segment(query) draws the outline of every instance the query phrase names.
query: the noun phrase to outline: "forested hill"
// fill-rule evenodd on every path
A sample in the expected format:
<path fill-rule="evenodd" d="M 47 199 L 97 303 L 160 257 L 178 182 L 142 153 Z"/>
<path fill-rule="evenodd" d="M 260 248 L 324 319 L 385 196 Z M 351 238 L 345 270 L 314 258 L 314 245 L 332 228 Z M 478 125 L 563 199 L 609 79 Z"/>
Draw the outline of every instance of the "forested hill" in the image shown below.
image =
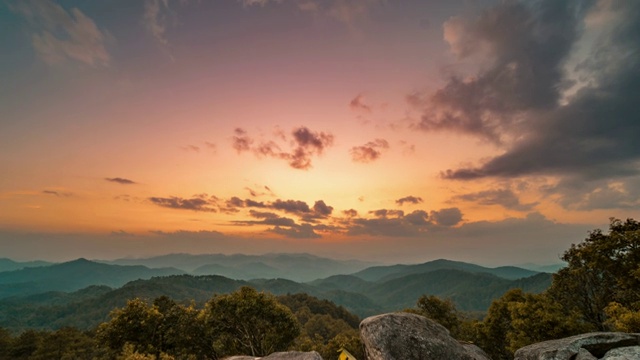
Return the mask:
<path fill-rule="evenodd" d="M 119 288 L 91 287 L 85 290 L 69 293 L 59 291 L 42 294 L 8 298 L 0 300 L 0 326 L 14 330 L 29 328 L 45 328 L 54 329 L 66 326 L 73 326 L 83 329 L 88 329 L 107 319 L 109 312 L 115 308 L 124 306 L 127 300 L 138 297 L 149 300 L 165 295 L 186 303 L 192 300 L 201 305 L 215 294 L 231 293 L 243 286 L 248 286 L 278 295 L 304 293 L 324 299 L 328 299 L 362 317 L 370 315 L 414 306 L 417 298 L 426 293 L 443 297 L 450 297 L 463 310 L 485 311 L 493 300 L 499 297 L 510 288 L 523 288 L 527 291 L 539 292 L 549 286 L 552 277 L 547 273 L 515 281 L 505 279 L 489 274 L 476 274 L 464 271 L 443 269 L 379 282 L 368 282 L 352 276 L 339 276 L 307 283 L 300 283 L 285 279 L 235 280 L 219 276 L 203 276 L 181 275 L 154 277 L 150 279 L 132 281 Z"/>
<path fill-rule="evenodd" d="M 538 274 L 538 272 L 513 266 L 506 266 L 490 268 L 468 263 L 448 260 L 444 259 L 440 259 L 420 264 L 409 265 L 373 266 L 353 274 L 353 275 L 367 281 L 376 281 L 396 279 L 407 275 L 423 273 L 431 271 L 448 269 L 451 270 L 459 270 L 474 273 L 485 273 L 512 280 L 528 277 Z"/>

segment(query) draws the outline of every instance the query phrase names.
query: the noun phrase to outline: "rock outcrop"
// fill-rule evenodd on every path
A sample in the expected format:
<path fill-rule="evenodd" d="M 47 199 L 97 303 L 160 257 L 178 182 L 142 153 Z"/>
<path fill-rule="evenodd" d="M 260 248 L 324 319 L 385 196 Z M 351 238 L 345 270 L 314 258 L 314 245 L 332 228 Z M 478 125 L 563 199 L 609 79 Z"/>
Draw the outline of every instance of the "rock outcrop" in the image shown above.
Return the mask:
<path fill-rule="evenodd" d="M 420 360 L 425 359 L 470 360 L 488 360 L 486 353 L 476 346 L 471 344 L 462 344 L 450 336 L 449 331 L 438 323 L 419 315 L 407 313 L 391 313 L 365 318 L 360 325 L 360 334 L 368 360 Z"/>
<path fill-rule="evenodd" d="M 516 351 L 514 360 L 591 360 L 596 359 L 621 360 L 640 359 L 640 334 L 634 334 L 620 333 L 596 332 L 573 336 L 561 339 L 542 342 L 526 346 Z"/>
<path fill-rule="evenodd" d="M 313 351 L 309 352 L 304 352 L 290 351 L 288 352 L 279 352 L 273 353 L 265 357 L 238 356 L 234 356 L 224 359 L 227 360 L 285 360 L 323 360 L 321 356 L 318 352 Z"/>

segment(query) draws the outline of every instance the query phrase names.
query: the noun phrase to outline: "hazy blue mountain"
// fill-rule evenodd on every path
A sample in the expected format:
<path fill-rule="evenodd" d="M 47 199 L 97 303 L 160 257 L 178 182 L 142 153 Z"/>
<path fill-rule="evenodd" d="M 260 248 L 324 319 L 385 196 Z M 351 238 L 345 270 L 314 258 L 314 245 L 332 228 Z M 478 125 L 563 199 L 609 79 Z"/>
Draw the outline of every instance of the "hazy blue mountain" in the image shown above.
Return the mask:
<path fill-rule="evenodd" d="M 78 259 L 73 261 L 41 267 L 28 268 L 0 273 L 0 298 L 4 298 L 9 296 L 37 294 L 49 291 L 75 291 L 93 285 L 104 285 L 112 287 L 119 287 L 130 281 L 138 279 L 148 279 L 154 276 L 164 276 L 183 273 L 183 271 L 173 268 L 164 268 L 152 269 L 142 266 L 124 266 L 103 264 L 83 259 Z"/>
<path fill-rule="evenodd" d="M 352 274 L 364 280 L 373 282 L 390 280 L 400 278 L 407 275 L 424 273 L 439 270 L 443 270 L 447 269 L 464 271 L 472 273 L 487 273 L 497 276 L 501 278 L 513 280 L 532 276 L 538 273 L 538 272 L 511 266 L 506 266 L 494 268 L 489 268 L 469 263 L 440 259 L 420 264 L 410 265 L 374 266 Z"/>
<path fill-rule="evenodd" d="M 566 263 L 562 263 L 552 264 L 542 265 L 531 263 L 527 263 L 525 264 L 521 264 L 516 266 L 534 271 L 552 273 L 554 273 L 563 268 L 567 266 L 567 264 Z"/>
<path fill-rule="evenodd" d="M 0 272 L 10 271 L 22 269 L 28 267 L 36 267 L 52 265 L 52 263 L 44 261 L 34 261 L 20 262 L 16 261 L 6 258 L 0 258 Z"/>
<path fill-rule="evenodd" d="M 277 278 L 282 275 L 282 271 L 276 268 L 272 267 L 260 262 L 251 263 L 233 266 L 225 266 L 218 264 L 209 264 L 201 266 L 191 272 L 194 275 L 218 275 L 238 280 L 248 280 L 258 278 Z"/>
<path fill-rule="evenodd" d="M 221 275 L 236 279 L 269 278 L 284 278 L 300 282 L 304 282 L 333 275 L 352 273 L 373 265 L 375 263 L 352 260 L 338 260 L 320 257 L 304 253 L 276 254 L 253 255 L 237 254 L 232 255 L 216 254 L 195 255 L 185 254 L 172 254 L 148 258 L 134 259 L 120 259 L 112 261 L 100 261 L 108 264 L 127 265 L 143 265 L 151 268 L 162 267 L 174 267 L 196 275 Z"/>

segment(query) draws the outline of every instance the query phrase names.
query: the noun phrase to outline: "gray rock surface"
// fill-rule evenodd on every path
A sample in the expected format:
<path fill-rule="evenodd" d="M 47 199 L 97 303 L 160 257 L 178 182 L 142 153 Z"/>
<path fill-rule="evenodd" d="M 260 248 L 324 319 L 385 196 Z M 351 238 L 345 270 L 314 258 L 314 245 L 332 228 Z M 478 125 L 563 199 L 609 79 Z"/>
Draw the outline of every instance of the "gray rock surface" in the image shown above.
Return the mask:
<path fill-rule="evenodd" d="M 287 352 L 279 352 L 273 353 L 265 357 L 238 356 L 233 356 L 224 359 L 226 360 L 276 360 L 323 360 L 319 353 L 314 351 L 308 352 L 304 352 L 291 351 Z"/>
<path fill-rule="evenodd" d="M 625 360 L 640 359 L 640 346 L 632 346 L 630 347 L 626 347 L 618 348 L 608 351 L 602 359 L 605 360 Z"/>
<path fill-rule="evenodd" d="M 600 359 L 609 351 L 617 348 L 640 345 L 640 334 L 598 332 L 573 336 L 561 339 L 542 342 L 526 346 L 516 351 L 514 360 L 575 360 L 582 349 L 587 351 L 596 358 Z M 589 359 L 583 351 L 581 356 L 585 359 Z"/>
<path fill-rule="evenodd" d="M 367 360 L 426 360 L 430 359 L 455 360 L 487 360 L 490 358 L 479 348 L 471 344 L 462 344 L 450 336 L 448 330 L 436 322 L 419 315 L 406 313 L 391 313 L 365 318 L 360 325 L 360 334 L 365 350 Z"/>

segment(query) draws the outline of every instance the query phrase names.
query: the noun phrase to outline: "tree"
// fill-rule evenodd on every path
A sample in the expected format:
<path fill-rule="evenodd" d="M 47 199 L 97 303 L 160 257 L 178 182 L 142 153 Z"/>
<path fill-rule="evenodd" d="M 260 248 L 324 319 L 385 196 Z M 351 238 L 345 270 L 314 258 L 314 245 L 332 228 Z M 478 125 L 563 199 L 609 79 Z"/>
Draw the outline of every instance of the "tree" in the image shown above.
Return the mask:
<path fill-rule="evenodd" d="M 611 218 L 609 228 L 609 233 L 605 234 L 599 229 L 590 232 L 588 238 L 580 244 L 573 244 L 564 254 L 562 259 L 568 263 L 567 267 L 560 270 L 554 276 L 552 285 L 549 291 L 549 295 L 564 306 L 567 311 L 578 311 L 586 322 L 590 323 L 594 329 L 603 330 L 608 330 L 606 308 L 611 302 L 617 302 L 623 306 L 638 310 L 640 306 L 640 223 L 632 219 L 628 219 L 624 222 L 618 219 Z"/>
<path fill-rule="evenodd" d="M 138 298 L 128 301 L 125 307 L 111 312 L 109 322 L 101 324 L 98 329 L 97 337 L 100 342 L 115 351 L 120 352 L 126 344 L 132 344 L 134 352 L 155 354 L 160 352 L 160 341 L 159 330 L 162 320 L 162 316 L 157 307 L 150 306 L 143 300 Z"/>
<path fill-rule="evenodd" d="M 203 314 L 204 323 L 208 331 L 214 334 L 215 341 L 213 346 L 218 356 L 237 355 L 265 356 L 273 352 L 286 350 L 300 332 L 299 326 L 291 310 L 278 302 L 273 295 L 258 292 L 250 287 L 243 287 L 231 294 L 214 296 L 206 305 Z"/>
<path fill-rule="evenodd" d="M 633 311 L 616 302 L 612 302 L 605 308 L 605 312 L 608 318 L 607 321 L 607 325 L 615 331 L 618 331 L 632 333 L 636 333 L 640 332 L 640 311 Z"/>
<path fill-rule="evenodd" d="M 443 300 L 433 295 L 428 296 L 426 295 L 422 295 L 417 302 L 418 311 L 417 313 L 435 321 L 442 325 L 450 331 L 454 337 L 458 330 L 461 324 L 458 313 L 453 302 L 449 299 Z"/>

